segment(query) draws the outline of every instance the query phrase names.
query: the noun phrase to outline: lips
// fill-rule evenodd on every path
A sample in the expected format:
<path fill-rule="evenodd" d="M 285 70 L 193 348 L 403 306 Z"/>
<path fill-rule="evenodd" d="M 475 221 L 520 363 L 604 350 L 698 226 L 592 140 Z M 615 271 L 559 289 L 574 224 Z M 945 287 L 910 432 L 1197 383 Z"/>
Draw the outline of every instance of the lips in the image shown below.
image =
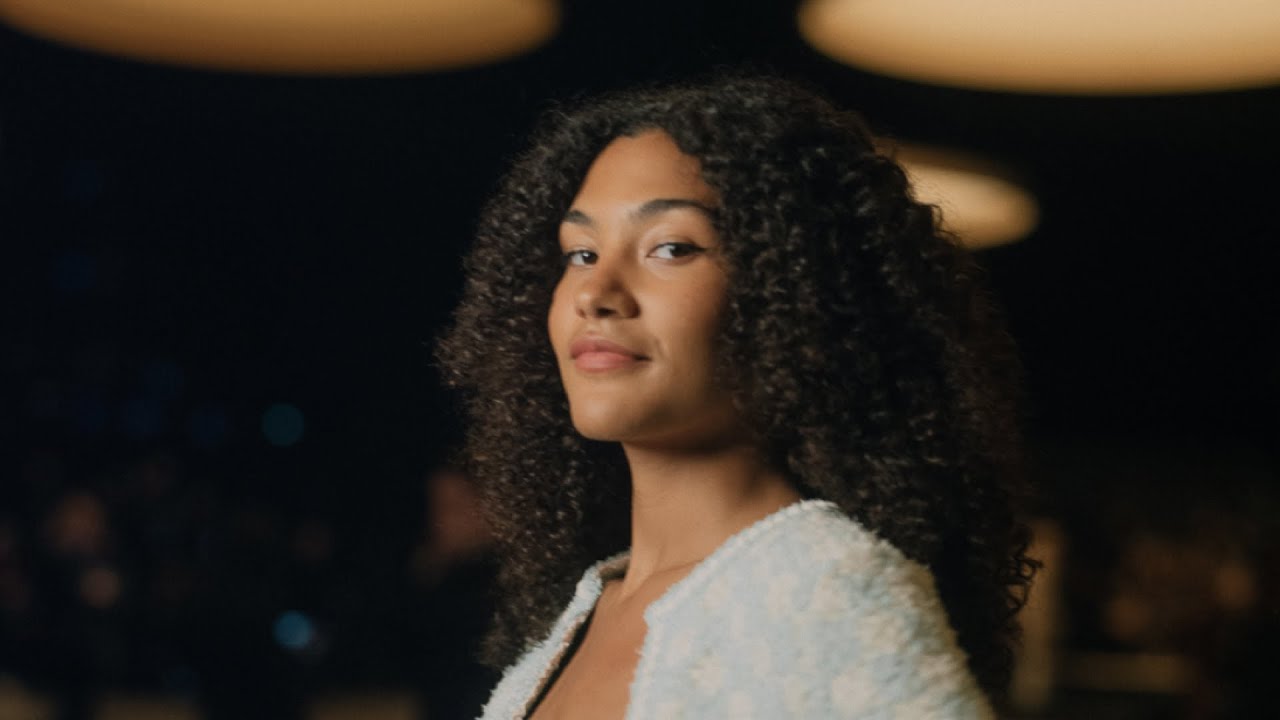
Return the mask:
<path fill-rule="evenodd" d="M 586 371 L 603 371 L 628 367 L 649 358 L 625 346 L 598 336 L 587 336 L 575 340 L 570 346 L 570 354 L 577 368 Z"/>

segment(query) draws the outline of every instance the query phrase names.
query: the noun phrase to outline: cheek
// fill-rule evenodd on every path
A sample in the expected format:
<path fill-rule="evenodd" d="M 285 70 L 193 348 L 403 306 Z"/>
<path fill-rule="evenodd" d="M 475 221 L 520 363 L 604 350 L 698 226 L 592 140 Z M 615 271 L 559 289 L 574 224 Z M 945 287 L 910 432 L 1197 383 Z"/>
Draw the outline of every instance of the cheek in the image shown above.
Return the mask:
<path fill-rule="evenodd" d="M 679 345 L 673 349 L 682 359 L 683 371 L 705 378 L 714 373 L 716 349 L 724 306 L 723 297 L 713 293 L 693 293 L 673 308 L 668 325 L 672 330 L 670 337 L 672 342 Z"/>
<path fill-rule="evenodd" d="M 709 376 L 715 371 L 716 344 L 718 339 L 719 313 L 706 312 L 688 315 L 686 322 L 686 334 L 689 339 L 690 349 L 695 353 L 700 368 Z"/>
<path fill-rule="evenodd" d="M 548 337 L 557 357 L 561 354 L 561 350 L 567 341 L 567 322 L 571 319 L 572 311 L 572 306 L 567 303 L 561 285 L 556 286 L 547 315 L 547 329 Z"/>

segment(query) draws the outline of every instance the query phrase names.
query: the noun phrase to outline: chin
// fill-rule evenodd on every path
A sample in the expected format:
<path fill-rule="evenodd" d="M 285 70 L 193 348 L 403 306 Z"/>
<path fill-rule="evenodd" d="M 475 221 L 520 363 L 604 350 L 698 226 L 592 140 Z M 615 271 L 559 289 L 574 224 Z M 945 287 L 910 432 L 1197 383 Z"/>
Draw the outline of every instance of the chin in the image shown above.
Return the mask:
<path fill-rule="evenodd" d="M 604 442 L 615 441 L 622 441 L 631 434 L 627 432 L 627 423 L 608 418 L 592 417 L 584 419 L 574 415 L 573 424 L 578 433 L 587 439 Z"/>
<path fill-rule="evenodd" d="M 621 442 L 641 436 L 651 429 L 655 419 L 652 412 L 648 412 L 637 401 L 601 401 L 596 397 L 593 402 L 570 403 L 570 412 L 572 423 L 579 434 L 591 440 Z"/>

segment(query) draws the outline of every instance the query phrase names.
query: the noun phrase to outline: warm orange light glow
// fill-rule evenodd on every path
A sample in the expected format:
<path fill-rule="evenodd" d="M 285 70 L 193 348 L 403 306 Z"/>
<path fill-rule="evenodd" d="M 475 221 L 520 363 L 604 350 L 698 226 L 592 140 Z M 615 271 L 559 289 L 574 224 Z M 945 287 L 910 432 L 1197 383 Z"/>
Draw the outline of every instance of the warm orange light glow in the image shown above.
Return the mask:
<path fill-rule="evenodd" d="M 967 248 L 980 249 L 1014 242 L 1028 235 L 1038 223 L 1038 205 L 1028 192 L 1004 177 L 990 165 L 963 154 L 931 148 L 902 146 L 886 150 L 905 169 L 917 200 L 940 207 L 943 228 L 956 234 Z"/>
<path fill-rule="evenodd" d="M 806 0 L 798 14 L 800 32 L 815 48 L 833 58 L 868 71 L 929 83 L 1015 91 L 1078 93 L 1166 93 L 1254 87 L 1280 83 L 1280 2 L 1273 0 L 931 0 Z"/>
<path fill-rule="evenodd" d="M 39 36 L 98 51 L 161 62 L 221 69 L 270 72 L 368 73 L 453 68 L 497 60 L 529 50 L 550 38 L 560 21 L 556 0 L 0 0 L 0 20 Z"/>

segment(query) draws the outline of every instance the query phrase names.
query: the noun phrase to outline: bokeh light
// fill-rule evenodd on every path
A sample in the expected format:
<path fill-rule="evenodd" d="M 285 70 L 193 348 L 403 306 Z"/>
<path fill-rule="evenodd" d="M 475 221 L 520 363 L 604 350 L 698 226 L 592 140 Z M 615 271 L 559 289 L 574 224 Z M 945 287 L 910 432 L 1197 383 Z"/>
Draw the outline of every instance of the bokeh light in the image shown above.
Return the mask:
<path fill-rule="evenodd" d="M 97 0 L 0 0 L 0 18 L 33 34 L 80 47 L 147 60 L 220 69 L 293 73 L 369 73 L 451 69 L 500 60 L 529 50 L 545 42 L 559 26 L 559 5 L 553 0 L 364 0 L 356 4 L 342 0 Z"/>
<path fill-rule="evenodd" d="M 276 641 L 281 647 L 294 651 L 302 651 L 312 646 L 316 640 L 316 631 L 314 623 L 308 616 L 300 612 L 291 610 L 280 615 L 276 620 L 273 627 L 273 635 Z"/>
<path fill-rule="evenodd" d="M 1268 0 L 1072 0 L 1068 2 L 1005 0 L 807 0 L 798 11 L 801 34 L 818 50 L 840 61 L 868 71 L 923 82 L 998 90 L 1094 94 L 1192 92 L 1265 86 L 1280 82 L 1280 3 Z"/>
<path fill-rule="evenodd" d="M 303 413 L 293 405 L 285 403 L 277 403 L 268 407 L 262 416 L 261 426 L 263 434 L 269 443 L 278 447 L 290 447 L 295 445 L 303 438 L 305 427 L 305 419 Z"/>

